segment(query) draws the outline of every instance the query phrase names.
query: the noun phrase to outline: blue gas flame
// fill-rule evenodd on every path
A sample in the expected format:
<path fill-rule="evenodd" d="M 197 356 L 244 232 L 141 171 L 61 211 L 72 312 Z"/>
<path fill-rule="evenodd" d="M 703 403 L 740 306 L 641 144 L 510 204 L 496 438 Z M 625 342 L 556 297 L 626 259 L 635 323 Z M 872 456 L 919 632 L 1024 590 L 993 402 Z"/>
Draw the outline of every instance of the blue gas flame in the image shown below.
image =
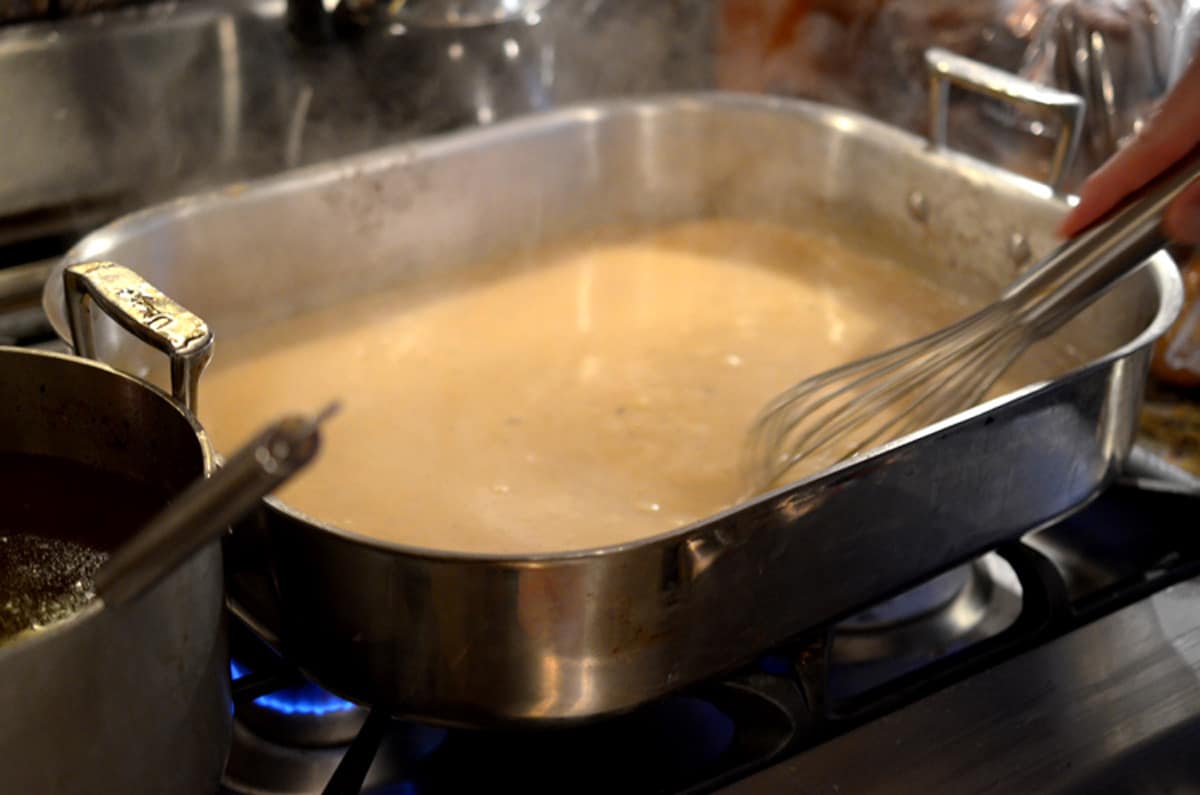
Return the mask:
<path fill-rule="evenodd" d="M 353 703 L 342 699 L 310 683 L 306 683 L 300 686 L 285 689 L 261 696 L 253 701 L 257 705 L 287 715 L 309 715 L 318 716 L 349 710 L 358 706 Z M 230 663 L 232 680 L 237 680 L 251 671 L 232 659 Z"/>

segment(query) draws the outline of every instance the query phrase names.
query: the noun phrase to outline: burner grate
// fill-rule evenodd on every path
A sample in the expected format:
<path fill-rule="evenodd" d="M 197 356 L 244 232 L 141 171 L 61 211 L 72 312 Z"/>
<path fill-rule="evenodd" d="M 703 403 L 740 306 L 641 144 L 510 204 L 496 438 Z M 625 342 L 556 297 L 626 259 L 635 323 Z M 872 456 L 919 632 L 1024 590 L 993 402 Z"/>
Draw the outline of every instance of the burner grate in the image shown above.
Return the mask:
<path fill-rule="evenodd" d="M 339 721 L 344 713 L 364 714 L 351 738 L 340 744 L 299 744 L 291 733 L 258 729 L 259 711 L 300 699 L 320 704 L 349 704 L 307 682 L 283 662 L 260 673 L 235 665 L 234 693 L 237 737 L 224 784 L 227 793 L 324 793 L 328 795 L 356 793 L 449 793 L 512 786 L 535 792 L 561 792 L 565 781 L 572 781 L 571 791 L 580 793 L 630 791 L 665 792 L 701 791 L 706 783 L 729 771 L 753 768 L 785 751 L 797 733 L 797 717 L 806 711 L 798 686 L 784 678 L 754 673 L 647 706 L 628 715 L 572 728 L 527 730 L 449 730 L 408 723 L 356 705 L 323 713 L 320 722 Z M 279 720 L 293 720 L 299 712 L 278 711 Z M 581 782 L 580 771 L 589 771 Z"/>
<path fill-rule="evenodd" d="M 825 742 L 1110 613 L 1172 583 L 1200 574 L 1200 542 L 1177 515 L 1195 513 L 1195 498 L 1116 487 L 1084 511 L 1054 527 L 1008 545 L 922 590 L 926 609 L 910 609 L 912 600 L 896 599 L 888 607 L 784 645 L 740 673 L 624 715 L 580 727 L 495 731 L 444 730 L 400 721 L 322 693 L 285 662 L 247 644 L 248 631 L 234 632 L 245 657 L 255 660 L 234 683 L 239 738 L 228 771 L 228 792 L 419 794 L 515 789 L 538 792 L 600 792 L 703 793 L 727 786 L 785 758 Z M 317 717 L 319 723 L 352 713 L 359 723 L 331 741 L 304 746 L 285 734 L 273 742 L 251 730 L 256 709 L 272 705 L 267 693 L 344 706 Z M 244 780 L 251 769 L 271 780 Z"/>

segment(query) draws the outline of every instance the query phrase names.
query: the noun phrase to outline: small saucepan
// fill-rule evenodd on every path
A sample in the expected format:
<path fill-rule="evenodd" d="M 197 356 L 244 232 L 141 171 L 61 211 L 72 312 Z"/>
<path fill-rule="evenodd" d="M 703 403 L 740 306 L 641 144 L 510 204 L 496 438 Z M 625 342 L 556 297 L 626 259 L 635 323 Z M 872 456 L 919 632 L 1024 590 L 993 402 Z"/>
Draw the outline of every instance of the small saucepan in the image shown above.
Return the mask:
<path fill-rule="evenodd" d="M 0 754 L 5 791 L 25 793 L 211 793 L 216 790 L 230 744 L 232 720 L 220 542 L 209 541 L 135 599 L 119 605 L 83 604 L 68 617 L 46 615 L 44 628 L 27 629 L 0 642 Z M 12 571 L 41 567 L 39 580 L 119 548 L 187 486 L 215 471 L 210 443 L 192 415 L 192 387 L 210 354 L 213 336 L 199 319 L 183 311 L 163 311 L 168 300 L 126 270 L 110 265 L 89 274 L 72 296 L 72 318 L 84 324 L 93 300 L 107 301 L 106 312 L 135 334 L 172 354 L 173 396 L 105 365 L 55 353 L 0 347 L 0 489 L 4 495 L 0 533 L 0 586 L 9 591 L 0 601 L 1 621 L 16 622 L 18 613 L 29 608 Z M 76 349 L 87 351 L 89 333 L 80 331 Z M 31 537 L 52 538 L 55 546 L 42 549 Z M 103 282 L 112 290 L 92 290 Z"/>

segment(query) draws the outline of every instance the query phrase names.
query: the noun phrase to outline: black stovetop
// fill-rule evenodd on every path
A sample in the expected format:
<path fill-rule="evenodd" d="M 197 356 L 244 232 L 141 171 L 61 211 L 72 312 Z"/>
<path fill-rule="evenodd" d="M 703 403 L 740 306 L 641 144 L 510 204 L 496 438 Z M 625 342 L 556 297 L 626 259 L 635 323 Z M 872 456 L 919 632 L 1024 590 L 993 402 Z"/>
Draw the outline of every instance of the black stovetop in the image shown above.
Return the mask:
<path fill-rule="evenodd" d="M 228 792 L 435 793 L 507 789 L 542 792 L 707 792 L 730 786 L 759 792 L 824 790 L 822 771 L 828 769 L 830 787 L 848 776 L 854 754 L 861 755 L 855 782 L 883 781 L 872 773 L 873 755 L 857 745 L 852 755 L 838 751 L 864 733 L 895 726 L 904 715 L 1049 654 L 1050 668 L 1072 664 L 1052 656 L 1075 638 L 1177 592 L 1170 586 L 1200 576 L 1200 536 L 1194 532 L 1200 499 L 1116 485 L 1075 517 L 1004 547 L 970 566 L 942 574 L 925 588 L 925 594 L 945 592 L 934 609 L 897 618 L 889 606 L 776 648 L 751 667 L 628 714 L 586 726 L 559 729 L 488 731 L 437 728 L 408 723 L 344 702 L 307 682 L 240 627 L 234 625 L 236 736 L 225 779 Z M 917 736 L 913 742 L 937 745 L 966 742 L 950 728 L 942 735 Z M 1006 745 L 990 750 L 998 760 L 1024 751 Z M 1010 702 L 1038 710 L 1038 702 L 1027 694 Z M 1118 653 L 1088 642 L 1091 656 Z M 1196 587 L 1195 618 L 1200 628 L 1200 586 Z M 1117 711 L 1108 720 L 1136 720 Z"/>

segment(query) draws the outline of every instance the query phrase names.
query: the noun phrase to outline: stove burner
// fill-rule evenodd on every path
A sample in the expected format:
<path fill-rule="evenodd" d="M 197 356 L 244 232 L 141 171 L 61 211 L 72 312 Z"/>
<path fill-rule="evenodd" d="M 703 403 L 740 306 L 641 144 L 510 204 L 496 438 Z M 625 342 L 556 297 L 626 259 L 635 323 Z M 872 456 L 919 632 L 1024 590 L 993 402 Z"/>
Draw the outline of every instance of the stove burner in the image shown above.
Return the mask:
<path fill-rule="evenodd" d="M 1020 606 L 1020 587 L 1011 573 L 1011 567 L 995 554 L 946 573 L 910 591 L 839 624 L 833 630 L 832 663 L 850 664 L 888 658 L 941 656 L 979 636 L 982 629 L 989 635 L 1001 630 L 1015 619 Z"/>
<path fill-rule="evenodd" d="M 834 627 L 831 633 L 828 656 L 830 670 L 828 686 L 830 697 L 841 698 L 856 695 L 1002 632 L 1015 622 L 1021 610 L 1021 588 L 1011 567 L 999 555 L 991 554 L 976 561 L 945 573 L 893 599 L 871 608 Z"/>
<path fill-rule="evenodd" d="M 309 747 L 340 746 L 350 741 L 360 730 L 368 712 L 365 708 L 344 700 L 304 680 L 299 684 L 259 696 L 249 703 L 239 706 L 236 713 L 239 721 L 262 737 L 290 744 Z M 250 667 L 231 659 L 231 675 L 234 682 L 251 673 Z"/>
<path fill-rule="evenodd" d="M 1200 549 L 1178 520 L 1167 516 L 1157 534 L 1140 502 L 1113 517 L 1115 496 L 1091 509 L 1103 513 L 1099 520 L 1086 511 L 1036 538 L 1016 541 L 837 624 L 802 636 L 764 656 L 744 670 L 627 714 L 583 726 L 502 730 L 439 729 L 393 721 L 377 709 L 362 719 L 363 711 L 312 686 L 298 688 L 294 666 L 243 639 L 235 651 L 244 675 L 236 691 L 235 739 L 223 783 L 228 793 L 437 794 L 507 789 L 540 792 L 590 792 L 643 791 L 680 793 L 709 792 L 854 730 L 1065 633 L 1184 576 L 1200 576 Z M 327 721 L 354 714 L 362 730 L 336 745 L 301 747 L 283 733 L 268 741 L 249 725 L 268 711 L 278 720 Z M 270 709 L 281 689 L 296 690 L 283 712 Z"/>
<path fill-rule="evenodd" d="M 499 791 L 598 793 L 625 792 L 689 792 L 698 787 L 705 792 L 715 779 L 777 758 L 795 736 L 799 711 L 803 710 L 803 698 L 795 684 L 770 677 L 753 677 L 716 684 L 693 694 L 674 696 L 624 715 L 574 727 L 499 731 L 454 731 L 441 749 L 422 764 L 413 780 L 417 791 L 429 795 L 464 792 Z"/>
<path fill-rule="evenodd" d="M 345 757 L 348 746 L 312 747 L 289 746 L 266 740 L 250 730 L 240 720 L 240 708 L 235 722 L 233 743 L 222 784 L 222 795 L 316 795 L 324 791 Z M 362 784 L 362 793 L 402 793 L 415 792 L 410 775 L 419 762 L 435 752 L 447 738 L 448 730 L 396 722 L 392 722 L 388 727 Z"/>
<path fill-rule="evenodd" d="M 353 703 L 342 699 L 310 683 L 298 687 L 278 691 L 258 697 L 254 703 L 265 708 L 274 710 L 283 714 L 301 714 L 318 716 L 351 710 L 360 708 Z M 240 664 L 235 660 L 231 660 L 231 675 L 234 682 L 249 673 L 249 669 Z"/>
<path fill-rule="evenodd" d="M 574 727 L 549 729 L 449 730 L 391 720 L 379 714 L 369 714 L 353 743 L 305 747 L 288 740 L 269 740 L 250 728 L 247 707 L 266 710 L 257 700 L 237 707 L 233 745 L 222 784 L 222 794 L 301 795 L 331 792 L 394 793 L 449 793 L 498 789 L 558 792 L 565 781 L 574 781 L 572 791 L 582 793 L 619 791 L 631 787 L 640 790 L 683 792 L 713 777 L 759 765 L 780 755 L 795 735 L 798 715 L 806 708 L 798 687 L 784 679 L 752 676 L 705 687 L 702 692 L 665 699 L 632 713 Z M 321 693 L 323 698 L 334 698 L 310 685 L 285 692 Z M 359 709 L 355 707 L 319 715 L 321 721 Z"/>
<path fill-rule="evenodd" d="M 839 625 L 839 629 L 847 631 L 865 631 L 878 630 L 913 620 L 942 609 L 959 597 L 976 573 L 973 566 L 969 564 L 951 570 L 889 600 L 873 606 L 846 620 Z"/>

